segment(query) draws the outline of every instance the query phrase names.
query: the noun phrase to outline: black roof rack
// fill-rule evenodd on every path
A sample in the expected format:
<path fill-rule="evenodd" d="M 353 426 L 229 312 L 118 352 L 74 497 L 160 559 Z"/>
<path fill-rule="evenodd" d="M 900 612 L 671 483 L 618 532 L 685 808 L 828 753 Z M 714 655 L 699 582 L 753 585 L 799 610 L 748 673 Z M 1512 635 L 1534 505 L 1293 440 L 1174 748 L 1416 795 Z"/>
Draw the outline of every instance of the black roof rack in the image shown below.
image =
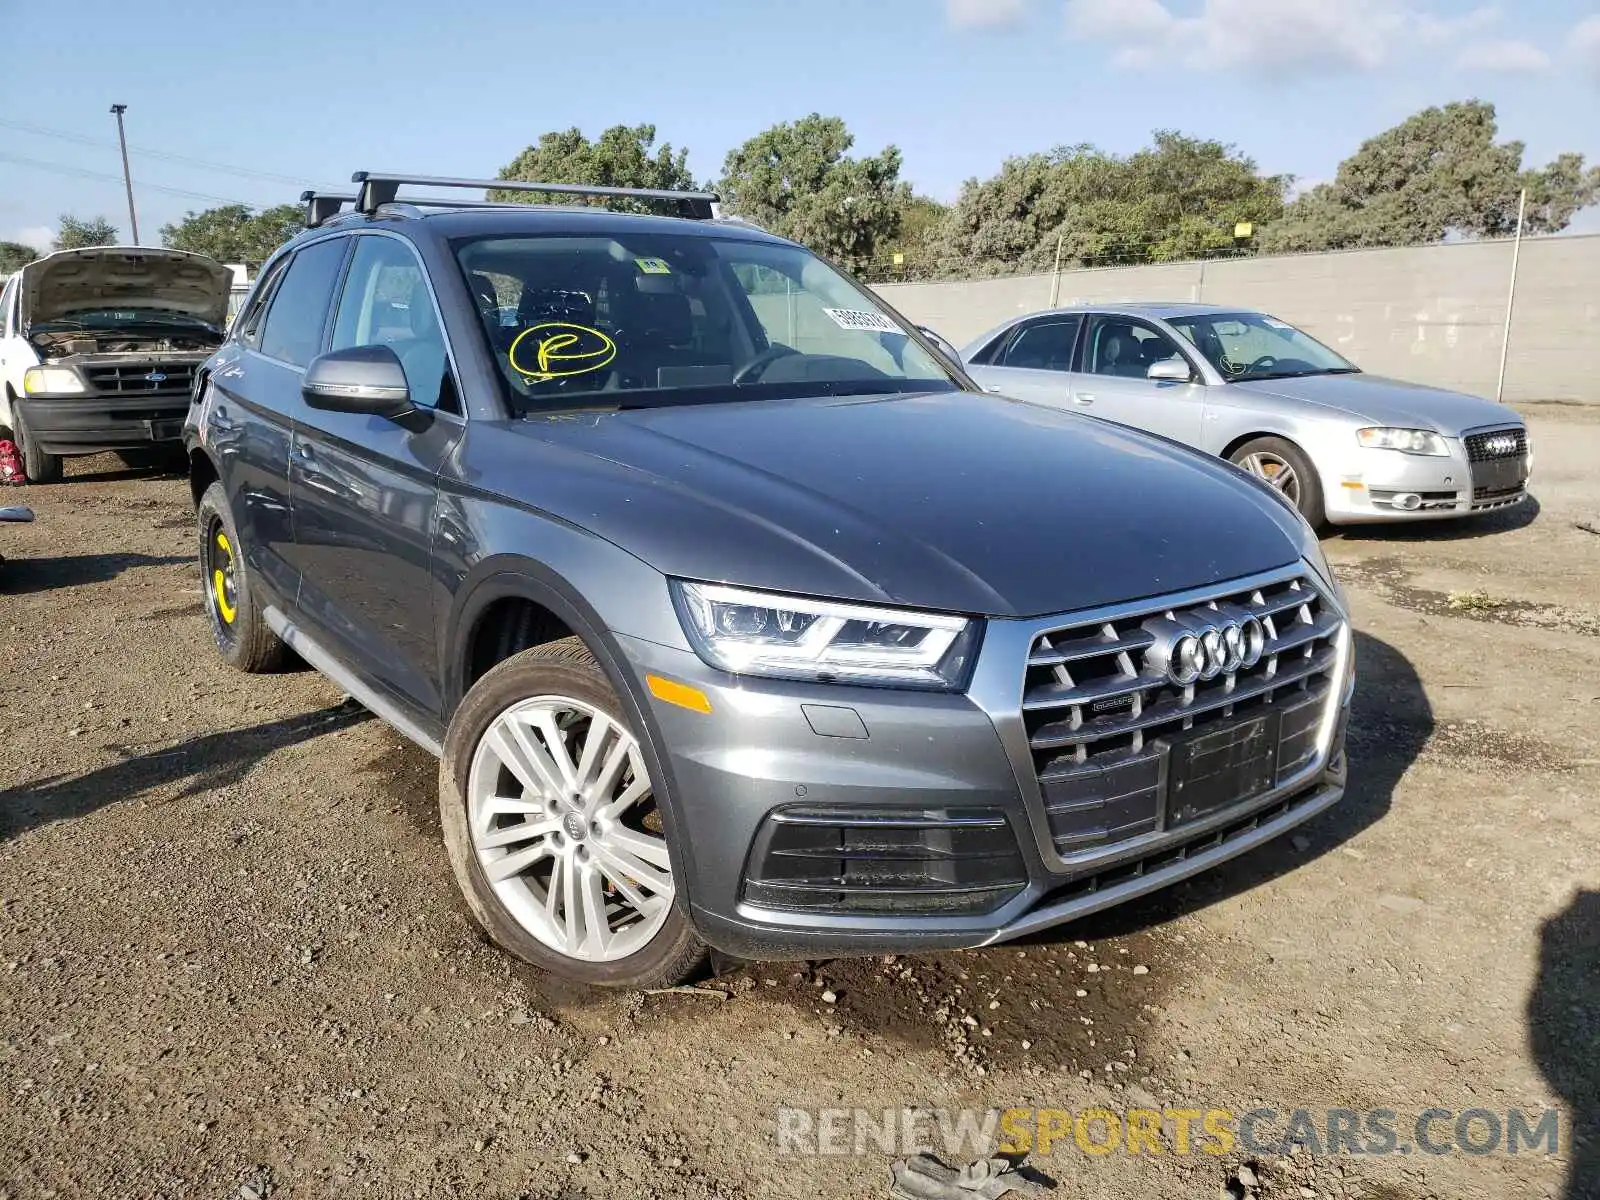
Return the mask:
<path fill-rule="evenodd" d="M 305 207 L 304 220 L 307 228 L 315 228 L 339 214 L 343 205 L 356 203 L 357 197 L 353 194 L 342 194 L 320 193 L 311 188 L 301 193 L 300 200 Z"/>
<path fill-rule="evenodd" d="M 357 210 L 372 216 L 381 205 L 395 203 L 400 186 L 415 186 L 489 191 L 496 190 L 594 197 L 650 202 L 670 207 L 677 215 L 693 219 L 707 220 L 715 217 L 719 195 L 711 193 L 501 180 L 478 180 L 444 177 L 414 176 L 358 171 L 351 178 L 360 187 L 354 202 Z M 491 203 L 408 198 L 406 203 L 422 207 L 497 207 Z"/>

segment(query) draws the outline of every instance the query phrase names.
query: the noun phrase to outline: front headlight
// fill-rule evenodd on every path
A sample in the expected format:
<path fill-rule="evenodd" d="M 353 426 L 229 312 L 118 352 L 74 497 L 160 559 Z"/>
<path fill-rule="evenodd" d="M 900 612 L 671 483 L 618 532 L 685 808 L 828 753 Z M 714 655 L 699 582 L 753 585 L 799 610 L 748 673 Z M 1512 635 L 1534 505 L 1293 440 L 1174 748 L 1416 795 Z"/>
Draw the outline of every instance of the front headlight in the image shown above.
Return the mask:
<path fill-rule="evenodd" d="M 1357 441 L 1365 448 L 1387 449 L 1425 456 L 1448 456 L 1449 451 L 1443 438 L 1436 433 L 1420 429 L 1381 427 L 1370 427 L 1357 430 Z"/>
<path fill-rule="evenodd" d="M 73 369 L 64 367 L 38 366 L 29 368 L 24 372 L 23 385 L 25 395 L 49 395 L 80 394 L 86 391 L 82 379 Z"/>
<path fill-rule="evenodd" d="M 730 673 L 810 680 L 948 690 L 964 687 L 973 660 L 980 623 L 960 616 L 878 608 L 675 580 L 671 589 L 685 633 L 704 662 Z"/>

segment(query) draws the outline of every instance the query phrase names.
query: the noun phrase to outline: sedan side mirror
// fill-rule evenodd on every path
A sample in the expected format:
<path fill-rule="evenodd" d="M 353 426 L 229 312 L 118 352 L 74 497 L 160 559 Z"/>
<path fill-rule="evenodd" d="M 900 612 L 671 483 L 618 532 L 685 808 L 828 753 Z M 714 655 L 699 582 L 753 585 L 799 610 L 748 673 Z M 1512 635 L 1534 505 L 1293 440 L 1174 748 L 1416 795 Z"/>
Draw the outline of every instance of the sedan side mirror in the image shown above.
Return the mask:
<path fill-rule="evenodd" d="M 390 347 L 382 345 L 366 345 L 332 351 L 313 360 L 303 377 L 302 392 L 307 405 L 319 410 L 372 415 L 397 420 L 415 412 L 400 359 Z"/>
<path fill-rule="evenodd" d="M 24 506 L 9 506 L 0 508 L 0 522 L 13 523 L 26 523 L 34 520 L 34 514 L 31 509 Z"/>
<path fill-rule="evenodd" d="M 942 353 L 958 366 L 962 366 L 962 359 L 958 350 L 950 343 L 937 333 L 928 327 L 919 325 L 917 330 Z"/>
<path fill-rule="evenodd" d="M 1164 382 L 1190 382 L 1193 378 L 1192 368 L 1181 356 L 1174 357 L 1151 364 L 1146 373 L 1148 380 Z"/>

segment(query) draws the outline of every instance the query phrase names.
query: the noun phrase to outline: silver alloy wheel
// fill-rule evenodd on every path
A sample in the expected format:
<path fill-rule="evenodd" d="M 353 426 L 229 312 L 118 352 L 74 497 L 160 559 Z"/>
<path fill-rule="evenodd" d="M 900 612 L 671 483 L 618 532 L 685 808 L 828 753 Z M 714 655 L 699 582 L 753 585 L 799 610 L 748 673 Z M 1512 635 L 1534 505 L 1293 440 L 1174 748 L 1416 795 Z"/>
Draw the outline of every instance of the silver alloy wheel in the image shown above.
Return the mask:
<path fill-rule="evenodd" d="M 610 962 L 638 952 L 657 934 L 670 911 L 674 889 L 667 848 L 638 740 L 612 717 L 582 701 L 568 697 L 542 696 L 518 701 L 496 716 L 475 749 L 468 781 L 467 813 L 474 853 L 498 900 L 527 932 L 560 955 L 588 962 Z"/>
<path fill-rule="evenodd" d="M 1242 464 L 1248 471 L 1272 485 L 1298 506 L 1301 500 L 1299 479 L 1292 465 L 1282 458 L 1269 452 L 1257 452 L 1246 456 Z"/>

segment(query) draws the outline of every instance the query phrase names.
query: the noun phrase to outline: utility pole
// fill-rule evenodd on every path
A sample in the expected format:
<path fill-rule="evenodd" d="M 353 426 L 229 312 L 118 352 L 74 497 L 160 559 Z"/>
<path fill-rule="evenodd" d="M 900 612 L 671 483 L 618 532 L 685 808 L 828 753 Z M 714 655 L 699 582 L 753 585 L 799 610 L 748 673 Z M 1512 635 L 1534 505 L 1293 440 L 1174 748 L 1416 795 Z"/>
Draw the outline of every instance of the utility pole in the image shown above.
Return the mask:
<path fill-rule="evenodd" d="M 116 117 L 123 170 L 133 244 L 139 244 L 139 236 L 124 129 L 123 115 L 128 107 L 124 104 L 113 104 L 110 110 Z"/>
<path fill-rule="evenodd" d="M 1503 402 L 1504 387 L 1514 308 L 1514 302 L 1526 205 L 1526 189 L 1522 189 L 1519 201 L 1518 216 L 1513 250 L 1510 282 L 1508 290 L 1502 348 L 1496 392 L 1496 402 Z"/>

